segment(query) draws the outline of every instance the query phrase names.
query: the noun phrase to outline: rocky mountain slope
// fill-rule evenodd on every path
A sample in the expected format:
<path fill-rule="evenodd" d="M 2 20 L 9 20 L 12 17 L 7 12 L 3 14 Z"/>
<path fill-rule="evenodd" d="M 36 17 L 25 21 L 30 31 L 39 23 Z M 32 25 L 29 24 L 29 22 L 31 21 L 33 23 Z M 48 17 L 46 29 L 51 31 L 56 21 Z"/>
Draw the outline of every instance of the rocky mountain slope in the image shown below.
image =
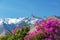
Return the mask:
<path fill-rule="evenodd" d="M 10 31 L 17 26 L 20 25 L 22 26 L 27 23 L 28 24 L 30 25 L 30 28 L 33 28 L 35 24 L 35 22 L 39 20 L 40 19 L 33 18 L 24 17 L 20 18 L 3 18 L 5 19 L 0 18 L 0 36 L 6 35 L 5 34 L 9 31 Z"/>

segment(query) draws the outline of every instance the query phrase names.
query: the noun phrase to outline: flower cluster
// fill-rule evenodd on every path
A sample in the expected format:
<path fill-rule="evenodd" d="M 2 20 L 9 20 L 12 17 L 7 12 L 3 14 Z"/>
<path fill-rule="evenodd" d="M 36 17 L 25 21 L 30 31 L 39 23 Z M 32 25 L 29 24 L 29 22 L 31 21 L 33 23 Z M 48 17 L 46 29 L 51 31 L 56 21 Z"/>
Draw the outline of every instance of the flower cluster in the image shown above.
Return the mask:
<path fill-rule="evenodd" d="M 41 34 L 45 36 L 40 40 L 59 40 L 60 38 L 60 21 L 56 19 L 45 19 L 47 20 L 43 20 L 36 22 L 36 27 L 35 25 L 36 29 L 32 34 L 30 37 L 30 34 L 27 36 L 25 36 L 24 40 L 28 40 L 30 38 L 30 40 L 31 40 L 32 36 L 33 34 L 33 36 L 37 34 L 41 35 Z M 41 37 L 41 36 L 40 35 L 40 37 Z M 33 37 L 33 39 L 34 39 L 34 38 Z M 37 38 L 36 37 L 36 39 L 37 39 Z"/>
<path fill-rule="evenodd" d="M 59 39 L 60 35 L 60 21 L 59 21 L 56 19 L 46 19 L 48 20 L 43 20 L 39 22 L 42 23 L 37 26 L 39 26 L 41 30 L 44 34 L 44 36 L 43 40 L 59 40 L 60 38 Z M 45 32 L 43 32 L 43 31 L 44 31 Z"/>
<path fill-rule="evenodd" d="M 26 24 L 23 26 L 19 25 L 15 28 L 11 30 L 13 31 L 9 32 L 8 33 L 6 36 L 2 37 L 0 37 L 0 40 L 24 40 L 25 35 L 27 35 L 30 29 L 29 25 L 27 24 Z M 30 34 L 33 35 L 33 33 Z"/>
<path fill-rule="evenodd" d="M 18 28 L 16 29 L 21 29 L 22 27 L 23 26 L 18 26 L 14 29 L 13 28 L 11 32 L 13 33 L 11 34 L 15 34 L 17 30 L 15 29 Z"/>
<path fill-rule="evenodd" d="M 35 35 L 35 32 L 31 32 L 31 34 L 30 32 L 28 36 L 27 34 L 24 38 L 24 40 L 32 40 L 30 39 L 34 36 L 32 35 Z"/>

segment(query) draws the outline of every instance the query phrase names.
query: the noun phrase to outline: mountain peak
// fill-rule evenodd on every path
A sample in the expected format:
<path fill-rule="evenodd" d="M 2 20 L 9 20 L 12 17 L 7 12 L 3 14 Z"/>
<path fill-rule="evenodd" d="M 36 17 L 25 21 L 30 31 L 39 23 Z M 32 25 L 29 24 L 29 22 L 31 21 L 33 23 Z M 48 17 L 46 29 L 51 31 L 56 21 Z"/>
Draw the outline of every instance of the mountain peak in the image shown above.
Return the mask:
<path fill-rule="evenodd" d="M 5 35 L 6 32 L 9 31 L 11 31 L 14 27 L 15 29 L 17 25 L 22 25 L 22 26 L 27 23 L 28 24 L 31 26 L 32 29 L 35 25 L 35 22 L 39 20 L 40 19 L 35 18 L 23 17 L 21 18 L 3 18 L 5 19 L 1 18 L 0 21 L 0 36 Z"/>

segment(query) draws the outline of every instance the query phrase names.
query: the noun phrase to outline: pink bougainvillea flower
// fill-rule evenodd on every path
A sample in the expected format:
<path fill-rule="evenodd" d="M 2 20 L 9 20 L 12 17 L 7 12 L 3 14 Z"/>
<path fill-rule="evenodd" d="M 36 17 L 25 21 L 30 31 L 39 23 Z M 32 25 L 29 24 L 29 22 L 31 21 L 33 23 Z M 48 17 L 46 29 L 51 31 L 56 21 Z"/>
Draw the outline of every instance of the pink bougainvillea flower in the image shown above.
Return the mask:
<path fill-rule="evenodd" d="M 38 29 L 35 30 L 36 33 L 41 34 L 42 32 L 42 30 Z"/>
<path fill-rule="evenodd" d="M 54 20 L 50 18 L 51 19 L 42 20 L 35 23 L 38 25 L 35 26 L 36 28 L 35 32 L 32 32 L 29 34 L 31 38 L 33 34 L 33 37 L 37 32 L 39 34 L 44 33 L 44 37 L 43 40 L 49 40 L 58 39 L 58 38 L 60 34 L 59 31 L 60 33 L 60 28 L 59 30 L 60 26 L 60 22 L 56 19 L 54 19 Z"/>
<path fill-rule="evenodd" d="M 51 40 L 51 38 L 48 38 L 48 40 Z"/>
<path fill-rule="evenodd" d="M 52 35 L 50 35 L 49 38 L 52 38 Z"/>
<path fill-rule="evenodd" d="M 49 32 L 52 32 L 53 30 L 53 28 L 51 26 L 49 29 Z"/>
<path fill-rule="evenodd" d="M 37 20 L 36 25 L 39 25 L 39 22 Z"/>
<path fill-rule="evenodd" d="M 35 33 L 36 32 L 33 32 L 29 33 L 29 35 L 33 36 Z"/>
<path fill-rule="evenodd" d="M 57 24 L 60 28 L 60 22 L 59 22 Z"/>
<path fill-rule="evenodd" d="M 28 36 L 27 34 L 24 38 L 24 40 L 30 40 L 30 38 L 32 38 L 35 34 L 35 32 L 31 32 L 31 34 L 30 32 Z"/>
<path fill-rule="evenodd" d="M 44 20 L 39 21 L 45 23 L 47 21 Z"/>
<path fill-rule="evenodd" d="M 45 23 L 44 25 L 42 22 L 41 27 L 44 28 L 50 26 Z"/>
<path fill-rule="evenodd" d="M 37 28 L 35 29 L 40 30 L 40 27 L 38 26 L 35 27 Z"/>
<path fill-rule="evenodd" d="M 57 38 L 58 37 L 55 33 L 54 36 L 54 38 Z"/>
<path fill-rule="evenodd" d="M 39 34 L 41 34 L 43 32 L 39 30 L 39 31 L 36 32 Z"/>
<path fill-rule="evenodd" d="M 49 25 L 52 23 L 49 21 L 45 22 Z"/>
<path fill-rule="evenodd" d="M 50 30 L 46 28 L 45 27 L 45 31 L 48 32 Z"/>
<path fill-rule="evenodd" d="M 52 33 L 53 29 L 52 27 L 48 28 L 45 28 L 45 31 L 48 33 Z"/>
<path fill-rule="evenodd" d="M 46 40 L 48 40 L 48 38 L 43 39 Z"/>
<path fill-rule="evenodd" d="M 24 40 L 30 40 L 29 34 L 28 36 L 27 34 L 24 38 Z"/>
<path fill-rule="evenodd" d="M 56 20 L 49 20 L 51 21 L 47 20 L 50 22 L 51 26 L 56 26 L 56 25 L 58 22 L 58 20 L 54 19 Z"/>
<path fill-rule="evenodd" d="M 16 33 L 16 29 L 13 29 L 12 32 L 12 34 L 15 34 Z"/>

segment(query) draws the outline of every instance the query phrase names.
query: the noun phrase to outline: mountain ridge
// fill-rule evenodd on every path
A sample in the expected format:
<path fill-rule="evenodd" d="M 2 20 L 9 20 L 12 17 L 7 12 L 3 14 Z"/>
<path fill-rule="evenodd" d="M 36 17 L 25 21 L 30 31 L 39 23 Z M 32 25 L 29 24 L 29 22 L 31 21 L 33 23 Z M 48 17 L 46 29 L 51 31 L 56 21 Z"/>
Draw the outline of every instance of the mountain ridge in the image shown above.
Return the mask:
<path fill-rule="evenodd" d="M 0 36 L 5 35 L 7 31 L 10 31 L 18 25 L 21 25 L 22 26 L 27 23 L 28 24 L 32 27 L 30 28 L 33 28 L 35 24 L 35 22 L 39 20 L 40 19 L 35 18 L 23 17 L 21 18 L 3 18 L 5 19 L 1 18 L 0 21 Z"/>

